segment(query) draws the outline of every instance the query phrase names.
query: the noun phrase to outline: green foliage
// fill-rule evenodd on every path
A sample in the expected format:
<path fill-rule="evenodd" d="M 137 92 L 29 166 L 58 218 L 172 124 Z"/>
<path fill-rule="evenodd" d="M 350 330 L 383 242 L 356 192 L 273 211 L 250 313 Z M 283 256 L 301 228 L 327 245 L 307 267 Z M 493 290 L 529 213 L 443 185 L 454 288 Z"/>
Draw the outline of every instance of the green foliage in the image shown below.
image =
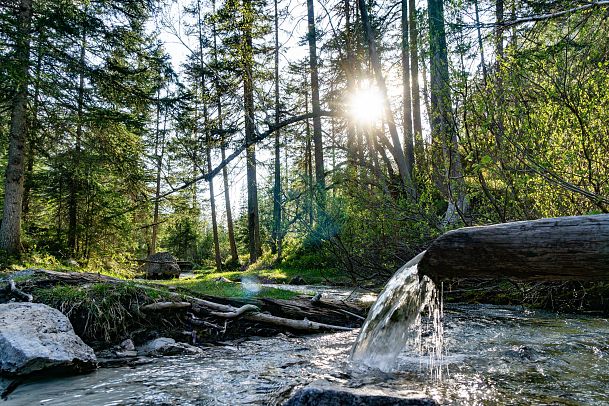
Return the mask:
<path fill-rule="evenodd" d="M 293 292 L 285 290 L 273 288 L 263 287 L 252 281 L 251 283 L 242 283 L 218 281 L 217 278 L 222 277 L 234 276 L 236 274 L 228 272 L 226 273 L 202 275 L 196 278 L 178 279 L 167 281 L 163 281 L 160 283 L 173 286 L 193 292 L 194 294 L 233 298 L 261 298 L 292 299 L 299 295 Z"/>
<path fill-rule="evenodd" d="M 41 288 L 33 291 L 33 295 L 36 301 L 56 308 L 69 317 L 78 335 L 89 342 L 99 340 L 111 343 L 125 336 L 138 325 L 142 325 L 147 322 L 137 309 L 142 305 L 153 300 L 169 299 L 157 290 L 148 289 L 131 283 L 119 283 L 115 284 L 103 283 L 98 283 L 88 286 L 64 286 L 60 285 L 49 288 Z"/>

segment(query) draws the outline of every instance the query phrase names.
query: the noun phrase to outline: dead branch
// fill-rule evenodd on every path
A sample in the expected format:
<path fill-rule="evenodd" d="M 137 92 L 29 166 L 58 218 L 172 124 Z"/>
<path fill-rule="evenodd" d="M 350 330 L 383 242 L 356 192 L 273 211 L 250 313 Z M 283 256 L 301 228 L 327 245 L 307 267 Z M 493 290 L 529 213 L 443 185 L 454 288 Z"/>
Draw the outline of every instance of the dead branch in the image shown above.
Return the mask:
<path fill-rule="evenodd" d="M 189 308 L 193 305 L 189 302 L 158 302 L 156 303 L 148 304 L 140 307 L 140 310 L 145 311 L 153 311 L 171 309 L 180 309 Z"/>
<path fill-rule="evenodd" d="M 26 300 L 26 301 L 30 302 L 34 301 L 32 295 L 28 294 L 17 288 L 14 280 L 10 279 L 8 283 L 9 283 L 9 289 L 10 291 L 13 295 Z"/>
<path fill-rule="evenodd" d="M 210 312 L 211 315 L 218 317 L 230 319 L 239 317 L 247 313 L 254 312 L 260 312 L 260 309 L 256 306 L 251 304 L 247 304 L 238 308 L 232 312 Z"/>

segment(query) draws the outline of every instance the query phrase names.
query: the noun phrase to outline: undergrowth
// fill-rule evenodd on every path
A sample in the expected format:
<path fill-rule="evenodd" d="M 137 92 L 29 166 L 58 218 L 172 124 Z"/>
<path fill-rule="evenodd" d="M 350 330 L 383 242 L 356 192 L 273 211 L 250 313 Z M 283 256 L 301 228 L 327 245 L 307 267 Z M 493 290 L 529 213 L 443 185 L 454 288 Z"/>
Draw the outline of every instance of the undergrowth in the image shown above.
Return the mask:
<path fill-rule="evenodd" d="M 60 285 L 48 288 L 37 288 L 33 290 L 34 300 L 58 309 L 70 319 L 77 334 L 87 341 L 101 340 L 108 343 L 113 342 L 125 336 L 139 326 L 150 323 L 146 315 L 142 314 L 139 309 L 142 305 L 155 301 L 168 299 L 169 295 L 158 290 L 150 289 L 129 282 L 112 284 L 106 283 L 98 283 L 82 286 Z"/>

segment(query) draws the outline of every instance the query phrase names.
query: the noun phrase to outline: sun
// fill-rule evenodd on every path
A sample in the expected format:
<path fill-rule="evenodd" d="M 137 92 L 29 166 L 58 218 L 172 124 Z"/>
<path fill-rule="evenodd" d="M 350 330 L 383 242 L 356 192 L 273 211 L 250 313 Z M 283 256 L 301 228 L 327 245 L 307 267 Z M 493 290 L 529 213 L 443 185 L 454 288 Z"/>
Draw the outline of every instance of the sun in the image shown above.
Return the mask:
<path fill-rule="evenodd" d="M 381 119 L 384 112 L 384 99 L 379 89 L 365 80 L 356 91 L 349 96 L 348 103 L 349 114 L 354 120 L 362 124 L 372 124 Z"/>

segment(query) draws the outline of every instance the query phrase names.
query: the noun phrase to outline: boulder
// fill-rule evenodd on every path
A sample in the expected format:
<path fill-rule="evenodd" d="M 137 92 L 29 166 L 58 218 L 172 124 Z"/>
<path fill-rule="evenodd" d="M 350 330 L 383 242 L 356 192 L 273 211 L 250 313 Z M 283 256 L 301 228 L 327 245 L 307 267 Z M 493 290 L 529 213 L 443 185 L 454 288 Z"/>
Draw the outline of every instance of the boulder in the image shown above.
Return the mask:
<path fill-rule="evenodd" d="M 296 392 L 283 406 L 430 406 L 438 404 L 433 400 L 422 395 L 416 395 L 402 396 L 398 394 L 389 394 L 378 390 L 368 389 L 355 389 L 342 387 L 322 381 L 316 381 Z"/>
<path fill-rule="evenodd" d="M 294 276 L 289 282 L 290 285 L 306 285 L 306 281 L 300 276 Z"/>
<path fill-rule="evenodd" d="M 166 251 L 150 255 L 146 260 L 142 268 L 148 279 L 169 279 L 179 277 L 180 273 L 180 268 L 175 257 Z"/>
<path fill-rule="evenodd" d="M 171 338 L 161 337 L 150 341 L 141 346 L 138 350 L 138 355 L 193 355 L 202 353 L 204 351 L 198 347 L 184 343 L 180 343 Z"/>
<path fill-rule="evenodd" d="M 97 364 L 96 357 L 92 349 L 88 346 L 76 335 L 68 318 L 59 311 L 43 304 L 35 303 L 8 303 L 0 305 L 0 374 L 9 375 L 23 375 L 50 369 L 65 372 L 80 372 L 95 369 Z"/>

